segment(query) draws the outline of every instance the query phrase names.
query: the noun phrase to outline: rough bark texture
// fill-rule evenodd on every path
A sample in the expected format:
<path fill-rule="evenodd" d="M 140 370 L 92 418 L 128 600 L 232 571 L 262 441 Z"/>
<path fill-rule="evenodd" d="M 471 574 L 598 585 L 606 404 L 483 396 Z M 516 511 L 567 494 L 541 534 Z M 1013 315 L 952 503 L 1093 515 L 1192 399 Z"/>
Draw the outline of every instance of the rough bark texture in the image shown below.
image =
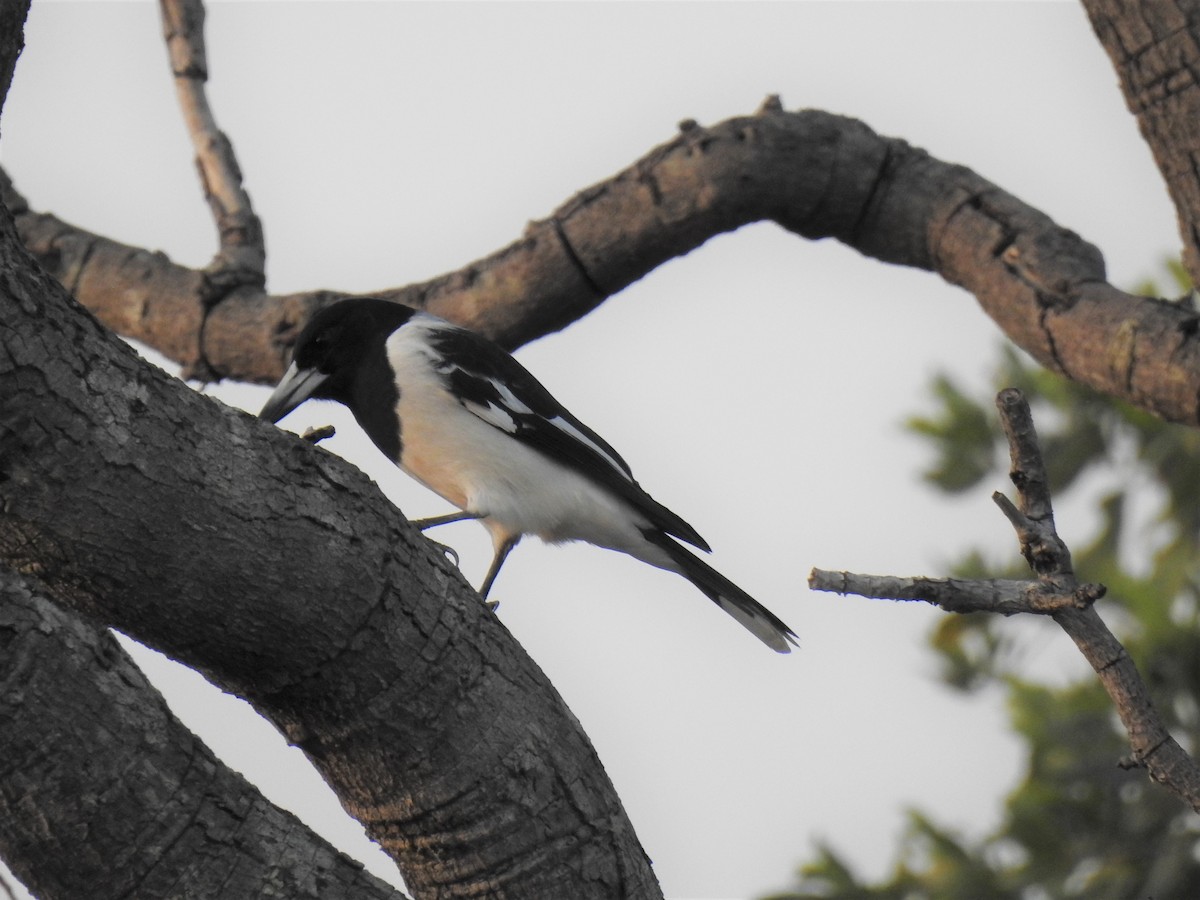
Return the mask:
<path fill-rule="evenodd" d="M 24 47 L 24 39 L 23 30 L 29 7 L 30 0 L 8 0 L 0 6 L 0 111 L 3 108 L 19 56 Z"/>
<path fill-rule="evenodd" d="M 457 574 L 359 472 L 340 460 L 199 395 L 143 363 L 35 267 L 4 212 L 0 234 L 0 565 L 65 607 L 121 629 L 195 667 L 223 688 L 247 698 L 310 758 L 352 813 L 398 862 L 410 887 L 418 896 L 659 897 L 649 863 L 588 740 L 550 684 Z M 284 849 L 263 846 L 281 838 L 265 820 L 241 836 L 234 823 L 257 814 L 231 785 L 210 780 L 208 804 L 195 807 L 196 820 L 160 849 L 152 827 L 140 844 L 129 832 L 156 810 L 154 781 L 140 772 L 130 785 L 145 805 L 142 818 L 118 816 L 112 843 L 133 859 L 128 872 L 105 870 L 101 840 L 79 855 L 62 851 L 66 842 L 105 825 L 104 810 L 78 799 L 115 790 L 76 778 L 59 791 L 54 777 L 70 756 L 35 765 L 49 745 L 37 737 L 38 750 L 12 748 L 30 766 L 9 771 L 6 800 L 29 817 L 0 832 L 5 857 L 47 896 L 119 896 L 131 877 L 140 896 L 301 896 L 312 883 L 327 897 L 368 882 L 331 861 L 326 847 L 309 848 L 309 869 L 295 872 L 275 864 Z M 214 279 L 165 265 L 163 257 L 98 242 L 76 257 L 64 253 L 72 287 L 87 296 L 98 273 L 120 272 L 122 331 L 137 331 L 194 367 L 202 367 L 201 331 L 221 332 L 208 312 Z M 22 649 L 8 699 L 45 718 L 43 735 L 63 733 L 71 707 L 42 707 L 29 690 L 53 683 L 54 667 L 46 656 Z M 187 850 L 198 870 L 192 888 L 158 886 Z M 3 50 L 14 51 L 19 30 L 0 17 Z M 89 672 L 99 687 L 113 681 L 103 660 Z M 224 890 L 205 892 L 219 872 L 230 873 Z M 127 757 L 104 754 L 104 764 L 120 767 Z M 246 855 L 263 860 L 256 870 L 244 864 Z"/>
<path fill-rule="evenodd" d="M 1155 158 L 1176 207 L 1184 250 L 1184 263 L 1194 283 L 1200 284 L 1200 35 L 1200 4 L 1193 0 L 1134 2 L 1130 0 L 1083 0 L 1095 32 L 1113 62 L 1126 102 Z"/>
<path fill-rule="evenodd" d="M 422 896 L 470 895 L 483 890 L 514 897 L 656 896 L 658 891 L 645 857 L 589 742 L 550 684 L 468 586 L 361 473 L 335 457 L 202 396 L 144 363 L 72 302 L 57 284 L 32 272 L 8 221 L 0 237 L 0 509 L 0 560 L 61 600 L 195 667 L 221 687 L 247 698 L 311 758 L 349 810 L 399 863 L 411 890 Z"/>
<path fill-rule="evenodd" d="M 489 257 L 433 281 L 373 293 L 427 309 L 491 335 L 511 347 L 566 325 L 669 258 L 686 253 L 709 237 L 766 218 L 808 238 L 832 237 L 880 260 L 932 270 L 969 291 L 1011 339 L 1049 368 L 1174 421 L 1200 424 L 1200 318 L 1190 306 L 1128 295 L 1107 284 L 1100 251 L 967 168 L 942 162 L 898 139 L 882 138 L 860 122 L 818 111 L 783 112 L 770 102 L 756 115 L 729 120 L 707 129 L 693 125 L 610 180 L 583 191 L 544 220 L 532 224 L 520 240 Z M 108 325 L 190 366 L 199 360 L 219 376 L 271 383 L 281 372 L 297 330 L 317 306 L 339 295 L 324 292 L 274 297 L 243 287 L 209 309 L 200 297 L 202 275 L 152 254 L 87 234 L 45 214 L 34 213 L 10 190 L 23 239 L 42 263 Z"/>
<path fill-rule="evenodd" d="M 158 694 L 110 634 L 84 623 L 32 592 L 18 575 L 0 568 L 0 742 L 0 849 L 27 886 L 41 898 L 227 898 L 231 897 L 328 898 L 398 898 L 401 894 L 363 871 L 361 865 L 337 853 L 292 816 L 269 804 L 250 783 L 215 759 L 209 750 L 173 717 Z"/>
<path fill-rule="evenodd" d="M 358 472 L 330 456 L 191 392 L 140 362 L 31 267 L 6 217 L 0 227 L 0 561 L 55 601 L 126 631 L 207 673 L 218 684 L 249 699 L 314 761 L 349 809 L 399 862 L 413 891 L 422 896 L 631 897 L 659 895 L 647 861 L 585 737 L 550 685 L 456 574 Z M 470 325 L 512 347 L 567 324 L 668 259 L 751 221 L 769 219 L 806 238 L 833 237 L 877 259 L 930 270 L 970 291 L 1013 340 L 1052 369 L 1176 421 L 1200 424 L 1199 318 L 1190 307 L 1126 295 L 1107 284 L 1099 251 L 969 170 L 937 160 L 856 121 L 818 111 L 786 112 L 770 101 L 758 113 L 705 128 L 687 122 L 674 138 L 610 179 L 581 192 L 502 251 L 428 283 L 375 291 Z M 278 378 L 299 326 L 336 291 L 273 296 L 224 270 L 192 270 L 31 211 L 5 178 L 0 187 L 25 244 L 43 266 L 112 329 L 155 347 L 195 374 L 268 382 Z M 1089 0 L 1089 10 L 1178 204 L 1190 270 L 1200 269 L 1195 80 L 1200 61 L 1193 3 L 1134 4 Z M 21 4 L 0 4 L 0 86 L 6 88 L 20 44 Z M 53 818 L 66 805 L 18 780 L 5 801 Z M 195 47 L 179 49 L 178 75 L 200 81 Z M 212 805 L 235 820 L 243 807 L 227 791 Z M 78 817 L 47 824 L 46 835 L 68 832 Z M 111 667 L 100 658 L 90 675 L 101 686 Z M 227 223 L 219 227 L 232 248 L 243 235 Z"/>

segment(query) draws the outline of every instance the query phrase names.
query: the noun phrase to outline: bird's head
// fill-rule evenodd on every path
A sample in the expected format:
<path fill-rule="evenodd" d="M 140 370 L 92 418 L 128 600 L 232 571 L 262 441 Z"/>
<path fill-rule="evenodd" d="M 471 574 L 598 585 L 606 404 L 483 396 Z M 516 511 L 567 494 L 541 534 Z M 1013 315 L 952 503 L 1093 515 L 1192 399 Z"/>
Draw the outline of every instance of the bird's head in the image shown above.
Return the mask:
<path fill-rule="evenodd" d="M 277 422 L 308 399 L 330 399 L 354 408 L 356 387 L 370 371 L 370 367 L 384 360 L 384 346 L 387 338 L 416 312 L 403 305 L 375 298 L 353 298 L 337 302 L 318 311 L 309 321 L 299 335 L 294 346 L 292 363 L 259 414 L 260 419 Z"/>

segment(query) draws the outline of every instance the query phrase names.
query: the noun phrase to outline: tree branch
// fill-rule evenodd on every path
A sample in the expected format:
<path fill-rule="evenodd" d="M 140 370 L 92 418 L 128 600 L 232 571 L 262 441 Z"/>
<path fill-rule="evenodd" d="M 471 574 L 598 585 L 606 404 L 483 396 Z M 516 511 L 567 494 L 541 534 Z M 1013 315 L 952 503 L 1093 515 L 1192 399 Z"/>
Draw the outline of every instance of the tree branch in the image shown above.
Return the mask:
<path fill-rule="evenodd" d="M 181 110 L 196 153 L 196 163 L 206 198 L 216 223 L 219 239 L 219 251 L 207 268 L 212 300 L 217 300 L 229 290 L 242 285 L 261 288 L 265 285 L 265 246 L 262 225 L 242 184 L 242 176 L 231 142 L 218 128 L 205 91 L 208 69 L 203 30 L 205 11 L 202 0 L 160 0 L 163 31 Z"/>
<path fill-rule="evenodd" d="M 1200 59 L 1200 6 L 1193 0 L 1159 0 L 1140 4 L 1124 0 L 1083 0 L 1095 34 L 1110 57 L 1128 107 L 1137 120 L 1141 135 L 1149 145 L 1177 212 L 1184 249 L 1183 262 L 1194 283 L 1200 285 L 1200 174 L 1194 162 L 1194 148 L 1200 145 L 1200 87 L 1195 72 Z"/>
<path fill-rule="evenodd" d="M 948 612 L 992 612 L 1008 616 L 1020 613 L 1051 614 L 1061 609 L 1085 607 L 1104 594 L 1103 586 L 1083 584 L 1073 592 L 1064 593 L 1042 583 L 1002 579 L 973 580 L 861 575 L 847 572 L 836 572 L 814 568 L 810 574 L 809 586 L 816 590 L 855 595 L 876 599 L 919 600 L 938 606 Z"/>
<path fill-rule="evenodd" d="M 717 234 L 766 218 L 807 238 L 833 237 L 883 261 L 928 269 L 969 290 L 1011 339 L 1055 371 L 1174 421 L 1200 425 L 1200 317 L 1189 307 L 1126 294 L 1107 284 L 1100 252 L 1044 215 L 962 166 L 941 162 L 897 139 L 880 137 L 860 122 L 818 111 L 785 112 L 768 102 L 756 115 L 731 119 L 708 128 L 689 124 L 679 135 L 605 182 L 584 190 L 543 220 L 532 223 L 519 241 L 458 271 L 427 282 L 373 293 L 429 310 L 482 331 L 510 348 L 564 326 L 668 259 L 685 253 Z M 196 273 L 151 254 L 92 235 L 48 215 L 35 213 L 10 190 L 23 240 L 36 257 L 108 325 L 179 360 L 205 359 L 219 376 L 270 383 L 280 375 L 298 329 L 317 307 L 341 295 L 322 291 L 275 297 L 247 289 L 232 293 L 204 318 Z"/>
<path fill-rule="evenodd" d="M 1048 480 L 1029 406 L 1019 391 L 1009 388 L 998 394 L 997 405 L 1010 448 L 1011 478 L 1018 491 L 1018 506 L 997 494 L 998 504 L 1013 524 L 1024 556 L 1038 577 L 1031 581 L 897 578 L 813 570 L 808 581 L 813 589 L 885 599 L 924 600 L 952 612 L 1036 613 L 1050 615 L 1074 641 L 1105 687 L 1128 733 L 1135 761 L 1146 768 L 1151 778 L 1167 787 L 1200 812 L 1200 769 L 1168 733 L 1130 656 L 1094 610 L 1094 602 L 1105 594 L 1104 586 L 1077 582 L 1068 549 L 1056 532 Z"/>
<path fill-rule="evenodd" d="M 8 218 L 0 219 L 0 552 L 0 563 L 23 573 L 47 594 L 189 664 L 222 688 L 246 698 L 311 759 L 350 812 L 397 862 L 415 896 L 661 897 L 644 853 L 588 738 L 545 677 L 461 577 L 362 473 L 329 453 L 205 397 L 142 361 L 31 265 Z"/>
<path fill-rule="evenodd" d="M 33 592 L 13 573 L 0 567 L 0 722 L 0 853 L 38 896 L 53 897 L 280 896 L 303 898 L 397 898 L 401 895 L 322 841 L 294 817 L 270 804 L 255 788 L 221 762 L 170 713 L 162 699 L 111 635 L 85 624 Z"/>

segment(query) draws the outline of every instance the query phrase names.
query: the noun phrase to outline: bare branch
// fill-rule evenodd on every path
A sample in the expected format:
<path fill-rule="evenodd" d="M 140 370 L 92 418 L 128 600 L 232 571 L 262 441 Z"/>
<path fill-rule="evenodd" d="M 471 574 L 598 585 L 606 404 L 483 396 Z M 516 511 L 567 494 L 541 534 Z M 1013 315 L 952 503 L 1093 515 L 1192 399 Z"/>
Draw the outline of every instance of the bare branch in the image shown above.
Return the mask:
<path fill-rule="evenodd" d="M 1168 733 L 1130 656 L 1095 611 L 1094 603 L 1106 594 L 1103 585 L 1078 583 L 1074 574 L 1069 549 L 1056 532 L 1050 489 L 1029 406 L 1020 391 L 1009 388 L 997 395 L 997 406 L 1010 447 L 1011 478 L 1018 491 L 1019 507 L 999 493 L 992 496 L 1017 533 L 1022 553 L 1038 577 L 1029 581 L 901 578 L 813 570 L 808 583 L 814 589 L 881 599 L 922 600 L 952 612 L 1032 613 L 1050 615 L 1074 641 L 1105 687 L 1128 733 L 1135 762 L 1145 767 L 1152 779 L 1166 786 L 1200 812 L 1200 769 Z"/>
<path fill-rule="evenodd" d="M 879 576 L 813 569 L 808 582 L 811 589 L 844 594 L 853 594 L 875 599 L 920 600 L 937 606 L 949 612 L 990 612 L 1006 615 L 1021 613 L 1050 614 L 1064 608 L 1077 608 L 1086 606 L 1103 595 L 1103 587 L 1095 585 L 1084 585 L 1073 592 L 1064 594 L 1038 582 L 999 579 L 977 580 Z"/>
<path fill-rule="evenodd" d="M 1015 516 L 1011 502 L 994 498 L 1016 529 L 1022 553 L 1033 570 L 1040 576 L 1051 578 L 1073 578 L 1074 573 L 1069 550 L 1056 531 L 1048 479 L 1030 409 L 1020 391 L 1010 388 L 1000 392 L 995 399 L 1002 425 L 1010 446 L 1010 479 L 1018 491 L 1020 506 Z"/>
<path fill-rule="evenodd" d="M 231 289 L 242 286 L 263 287 L 265 283 L 265 246 L 262 226 L 242 185 L 242 177 L 231 142 L 218 128 L 205 91 L 208 69 L 203 30 L 205 11 L 202 0 L 160 0 L 162 22 L 178 99 L 196 154 L 196 164 L 204 192 L 217 226 L 220 249 L 206 270 L 212 299 L 217 300 Z"/>
<path fill-rule="evenodd" d="M 329 439 L 335 435 L 336 431 L 333 425 L 326 425 L 317 427 L 310 427 L 301 435 L 302 439 L 315 444 L 323 440 Z"/>

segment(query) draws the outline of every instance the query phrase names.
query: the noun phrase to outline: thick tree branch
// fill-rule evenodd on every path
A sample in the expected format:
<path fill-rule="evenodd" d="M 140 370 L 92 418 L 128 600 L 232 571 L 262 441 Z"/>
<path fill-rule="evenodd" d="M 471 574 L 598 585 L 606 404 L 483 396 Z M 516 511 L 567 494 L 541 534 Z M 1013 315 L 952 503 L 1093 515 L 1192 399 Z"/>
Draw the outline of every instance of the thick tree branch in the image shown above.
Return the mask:
<path fill-rule="evenodd" d="M 1200 284 L 1200 93 L 1200 4 L 1193 0 L 1155 0 L 1151 2 L 1130 2 L 1126 0 L 1083 0 L 1094 30 L 1113 63 L 1127 104 L 1153 154 L 1175 206 L 1184 248 L 1184 263 L 1194 283 Z"/>
<path fill-rule="evenodd" d="M 588 739 L 547 680 L 458 574 L 359 471 L 332 455 L 208 399 L 141 361 L 33 267 L 6 218 L 0 221 L 0 528 L 0 563 L 23 573 L 49 594 L 204 672 L 214 683 L 247 699 L 309 756 L 349 810 L 397 861 L 416 896 L 660 897 L 647 860 Z"/>
<path fill-rule="evenodd" d="M 1104 595 L 1103 586 L 1079 583 L 1075 577 L 1068 548 L 1057 534 L 1046 472 L 1028 404 L 1018 390 L 1008 388 L 997 396 L 997 404 L 1010 447 L 1011 467 L 1010 476 L 1019 493 L 1019 505 L 1006 501 L 999 504 L 1016 529 L 1022 553 L 1038 577 L 1026 582 L 999 580 L 975 581 L 858 575 L 814 569 L 809 582 L 814 589 L 886 599 L 923 600 L 954 612 L 1036 613 L 1050 615 L 1078 646 L 1107 691 L 1127 731 L 1136 762 L 1146 767 L 1150 777 L 1182 797 L 1195 810 L 1200 811 L 1200 768 L 1168 733 L 1130 656 L 1094 610 L 1094 602 Z"/>
<path fill-rule="evenodd" d="M 399 861 L 417 893 L 655 896 L 658 886 L 587 741 L 544 678 L 456 576 L 359 475 L 324 454 L 187 393 L 133 361 L 30 272 L 4 232 L 0 246 L 0 562 L 23 568 L 43 589 L 195 665 L 223 686 L 247 696 L 314 760 L 349 808 Z M 567 324 L 658 265 L 720 233 L 766 218 L 808 238 L 834 237 L 878 259 L 932 270 L 972 292 L 1010 336 L 1051 368 L 1177 421 L 1200 422 L 1199 317 L 1184 307 L 1124 295 L 1105 283 L 1102 258 L 1094 248 L 980 177 L 850 120 L 815 111 L 787 113 L 771 102 L 758 113 L 704 128 L 688 123 L 677 137 L 611 179 L 579 194 L 497 254 L 425 284 L 377 291 L 471 325 L 512 346 Z M 333 293 L 268 296 L 257 281 L 228 293 L 213 290 L 213 268 L 198 272 L 30 211 L 10 186 L 5 192 L 27 246 L 110 327 L 155 346 L 196 374 L 270 382 L 278 376 L 298 326 Z M 1045 540 L 1044 518 L 1023 503 L 1013 519 L 1047 594 L 991 586 L 995 599 L 1049 608 L 1134 715 L 1128 723 L 1135 751 L 1155 777 L 1173 786 L 1196 783 L 1190 762 L 1143 710 L 1149 703 L 1123 652 L 1089 606 L 1096 592 L 1074 582 L 1068 561 Z M 162 0 L 172 64 L 203 146 L 219 150 L 215 125 L 201 114 L 203 51 L 199 30 L 171 17 L 187 7 Z M 221 217 L 241 202 L 226 193 L 237 164 L 216 154 L 200 166 L 225 251 L 251 236 L 248 224 Z M 905 590 L 936 592 L 930 581 Z"/>
<path fill-rule="evenodd" d="M 1125 294 L 1106 283 L 1102 257 L 1094 247 L 966 168 L 941 162 L 897 139 L 880 137 L 860 122 L 818 111 L 784 112 L 770 102 L 757 114 L 702 128 L 693 124 L 613 178 L 580 192 L 546 219 L 532 223 L 519 241 L 462 269 L 428 282 L 374 293 L 430 310 L 489 334 L 511 347 L 562 327 L 670 258 L 686 253 L 714 235 L 766 218 L 808 238 L 832 237 L 884 261 L 933 270 L 972 293 L 1011 339 L 1053 370 L 1175 421 L 1200 424 L 1200 318 L 1189 307 Z M 233 293 L 212 310 L 201 337 L 197 274 L 168 260 L 81 231 L 49 215 L 33 213 L 11 192 L 23 240 L 39 260 L 111 328 L 155 346 L 177 360 L 204 359 L 223 377 L 270 383 L 280 374 L 299 325 L 331 295 L 324 291 L 275 298 L 249 289 Z M 181 323 L 176 333 L 164 333 L 164 322 Z"/>
<path fill-rule="evenodd" d="M 24 47 L 24 24 L 29 10 L 30 0 L 15 0 L 0 5 L 0 109 L 2 109 L 14 74 L 17 61 Z"/>
<path fill-rule="evenodd" d="M 170 713 L 162 699 L 111 635 L 81 622 L 33 592 L 13 573 L 0 567 L 0 779 L 0 853 L 40 898 L 85 897 L 94 900 L 140 896 L 347 898 L 397 898 L 401 895 L 323 842 L 294 817 L 270 805 L 253 786 L 223 764 Z"/>

